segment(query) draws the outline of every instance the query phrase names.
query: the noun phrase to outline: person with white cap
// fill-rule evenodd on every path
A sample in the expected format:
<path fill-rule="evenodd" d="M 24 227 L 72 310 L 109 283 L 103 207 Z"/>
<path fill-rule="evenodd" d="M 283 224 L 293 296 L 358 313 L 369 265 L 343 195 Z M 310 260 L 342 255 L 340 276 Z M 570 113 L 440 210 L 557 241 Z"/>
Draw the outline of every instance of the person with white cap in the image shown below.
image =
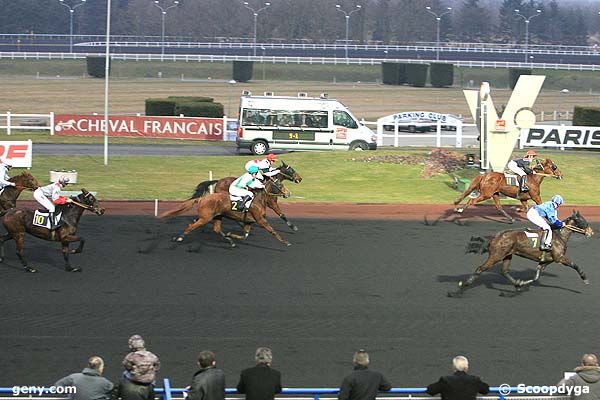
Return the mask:
<path fill-rule="evenodd" d="M 5 187 L 10 186 L 16 186 L 15 183 L 9 181 L 10 177 L 8 174 L 8 170 L 9 172 L 11 168 L 12 170 L 12 165 L 8 163 L 3 160 L 0 160 L 0 191 L 4 189 Z"/>
<path fill-rule="evenodd" d="M 69 184 L 70 180 L 67 176 L 61 176 L 57 181 L 48 185 L 39 187 L 32 193 L 36 201 L 49 211 L 50 231 L 57 230 L 58 226 L 55 220 L 55 212 L 56 208 L 55 205 L 61 205 L 72 202 L 72 200 L 66 197 L 61 195 L 61 191 L 65 186 Z"/>

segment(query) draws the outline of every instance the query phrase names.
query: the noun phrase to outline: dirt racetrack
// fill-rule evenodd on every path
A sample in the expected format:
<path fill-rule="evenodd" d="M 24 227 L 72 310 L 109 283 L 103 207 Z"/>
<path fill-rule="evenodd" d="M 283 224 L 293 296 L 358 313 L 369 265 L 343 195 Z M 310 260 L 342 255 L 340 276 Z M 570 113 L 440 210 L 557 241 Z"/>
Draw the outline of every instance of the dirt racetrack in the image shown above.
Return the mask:
<path fill-rule="evenodd" d="M 597 236 L 587 239 L 574 235 L 568 253 L 587 272 L 592 284 L 585 287 L 573 270 L 555 264 L 549 267 L 539 283 L 515 298 L 499 297 L 500 292 L 512 290 L 498 273 L 487 273 L 465 298 L 453 299 L 445 296 L 485 258 L 464 254 L 464 247 L 471 235 L 487 235 L 508 227 L 498 223 L 470 222 L 467 227 L 443 222 L 429 227 L 418 221 L 321 220 L 293 218 L 301 230 L 290 233 L 282 222 L 273 220 L 273 225 L 294 245 L 287 248 L 256 227 L 248 241 L 233 250 L 207 228 L 177 246 L 168 239 L 188 222 L 189 216 L 162 223 L 150 216 L 83 216 L 80 232 L 88 240 L 83 254 L 72 256 L 73 264 L 83 268 L 82 274 L 62 272 L 62 259 L 57 245 L 26 237 L 28 259 L 42 272 L 33 275 L 22 272 L 11 241 L 7 246 L 7 259 L 0 266 L 4 285 L 0 295 L 1 340 L 0 386 L 50 384 L 67 374 L 80 370 L 89 355 L 100 354 L 107 361 L 106 376 L 114 380 L 119 377 L 128 337 L 135 332 L 144 336 L 150 350 L 161 356 L 161 376 L 168 376 L 176 388 L 189 384 L 199 350 L 212 349 L 226 373 L 228 387 L 235 387 L 241 369 L 252 365 L 254 348 L 266 344 L 274 349 L 274 367 L 282 371 L 285 387 L 336 387 L 351 369 L 352 351 L 363 347 L 371 353 L 372 368 L 384 372 L 396 387 L 420 387 L 448 372 L 451 357 L 459 353 L 470 357 L 472 373 L 480 375 L 491 384 L 553 384 L 578 363 L 581 353 L 600 352 L 598 337 L 600 322 L 594 309 L 600 301 Z M 515 276 L 522 278 L 532 275 L 535 264 L 518 258 L 514 262 Z"/>

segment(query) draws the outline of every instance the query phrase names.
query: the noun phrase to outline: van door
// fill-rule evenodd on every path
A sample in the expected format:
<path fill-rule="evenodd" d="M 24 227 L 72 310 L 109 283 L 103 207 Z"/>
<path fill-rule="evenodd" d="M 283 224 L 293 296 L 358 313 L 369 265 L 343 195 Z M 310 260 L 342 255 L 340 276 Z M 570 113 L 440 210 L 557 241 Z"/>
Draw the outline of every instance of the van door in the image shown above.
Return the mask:
<path fill-rule="evenodd" d="M 347 147 L 353 140 L 357 139 L 359 129 L 359 125 L 355 119 L 347 112 L 343 110 L 333 110 L 333 126 L 334 130 L 333 139 L 333 145 L 337 147 Z"/>

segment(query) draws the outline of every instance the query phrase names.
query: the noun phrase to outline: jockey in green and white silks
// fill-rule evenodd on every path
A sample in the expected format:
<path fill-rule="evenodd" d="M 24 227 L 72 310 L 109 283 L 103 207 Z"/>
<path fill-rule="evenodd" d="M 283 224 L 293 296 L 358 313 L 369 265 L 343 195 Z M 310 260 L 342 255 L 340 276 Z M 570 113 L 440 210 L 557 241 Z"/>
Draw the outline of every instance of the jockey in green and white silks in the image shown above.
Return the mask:
<path fill-rule="evenodd" d="M 263 189 L 264 185 L 258 180 L 259 169 L 255 166 L 251 166 L 248 170 L 248 172 L 233 181 L 229 188 L 231 200 L 235 200 L 240 199 L 244 200 L 245 211 L 249 210 L 252 201 L 254 197 L 254 193 L 248 189 L 250 188 L 255 189 Z"/>

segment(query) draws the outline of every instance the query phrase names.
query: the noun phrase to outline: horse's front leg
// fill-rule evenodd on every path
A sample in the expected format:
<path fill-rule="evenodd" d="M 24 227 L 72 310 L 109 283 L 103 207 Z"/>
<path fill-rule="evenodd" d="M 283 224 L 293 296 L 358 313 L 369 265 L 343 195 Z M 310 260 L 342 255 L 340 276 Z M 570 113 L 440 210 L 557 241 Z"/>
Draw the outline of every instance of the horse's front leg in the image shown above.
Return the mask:
<path fill-rule="evenodd" d="M 61 239 L 62 248 L 62 252 L 65 263 L 65 271 L 70 272 L 81 272 L 81 268 L 71 266 L 69 258 L 69 254 L 77 252 L 80 253 L 83 246 L 84 240 L 77 236 L 73 235 L 67 235 Z M 73 242 L 77 242 L 80 241 L 79 247 L 74 250 L 69 250 L 69 244 Z"/>
<path fill-rule="evenodd" d="M 289 221 L 286 216 L 281 210 L 278 204 L 277 198 L 275 198 L 275 199 L 269 202 L 269 208 L 270 208 L 285 222 L 288 227 L 294 231 L 298 231 L 298 227 Z"/>
<path fill-rule="evenodd" d="M 537 266 L 535 274 L 533 278 L 528 280 L 522 281 L 520 286 L 526 286 L 531 284 L 534 282 L 538 281 L 543 271 L 548 264 L 549 263 L 541 263 Z"/>
<path fill-rule="evenodd" d="M 586 275 L 580 267 L 565 256 L 563 255 L 556 261 L 575 270 L 586 285 L 590 283 L 591 282 L 587 279 Z"/>
<path fill-rule="evenodd" d="M 500 203 L 499 195 L 496 193 L 492 196 L 496 209 L 507 219 L 508 223 L 514 223 L 514 219 L 509 215 L 505 212 Z"/>
<path fill-rule="evenodd" d="M 267 232 L 271 233 L 277 240 L 286 245 L 290 247 L 291 243 L 283 239 L 270 225 L 267 221 L 264 215 L 259 216 L 253 215 L 255 220 L 257 224 L 264 228 Z"/>

